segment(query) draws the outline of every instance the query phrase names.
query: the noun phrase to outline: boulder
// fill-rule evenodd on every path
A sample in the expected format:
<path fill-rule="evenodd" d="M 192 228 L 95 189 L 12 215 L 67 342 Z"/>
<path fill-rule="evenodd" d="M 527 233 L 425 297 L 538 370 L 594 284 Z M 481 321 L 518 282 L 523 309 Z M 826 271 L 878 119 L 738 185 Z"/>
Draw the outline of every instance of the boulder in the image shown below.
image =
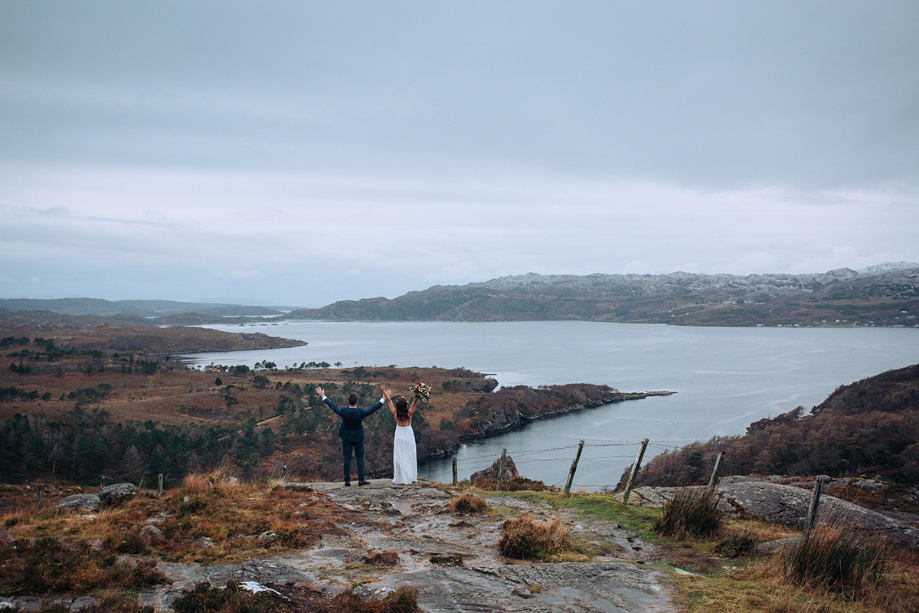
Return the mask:
<path fill-rule="evenodd" d="M 753 549 L 753 553 L 761 555 L 770 555 L 787 551 L 795 551 L 800 545 L 801 537 L 789 537 L 785 538 L 769 541 L 758 544 Z"/>
<path fill-rule="evenodd" d="M 139 535 L 143 542 L 148 545 L 157 542 L 162 542 L 165 538 L 163 532 L 155 526 L 148 524 L 140 528 Z"/>
<path fill-rule="evenodd" d="M 16 540 L 5 530 L 0 527 L 0 546 L 4 546 L 11 545 Z"/>
<path fill-rule="evenodd" d="M 119 504 L 124 500 L 136 494 L 138 490 L 136 486 L 130 483 L 119 483 L 103 487 L 100 491 L 98 496 L 103 505 L 108 506 L 115 506 Z"/>
<path fill-rule="evenodd" d="M 277 541 L 280 537 L 274 532 L 267 531 L 260 534 L 257 538 L 258 542 L 264 545 L 269 545 Z"/>
<path fill-rule="evenodd" d="M 101 503 L 100 497 L 95 494 L 75 494 L 67 497 L 55 506 L 58 508 L 68 510 L 75 510 L 92 511 L 96 510 L 100 507 Z"/>
<path fill-rule="evenodd" d="M 493 481 L 497 480 L 501 461 L 499 457 L 490 467 L 474 473 L 470 477 L 470 482 L 475 483 L 481 481 Z M 505 466 L 503 479 L 507 480 L 515 478 L 520 476 L 513 460 L 510 456 L 505 456 Z"/>

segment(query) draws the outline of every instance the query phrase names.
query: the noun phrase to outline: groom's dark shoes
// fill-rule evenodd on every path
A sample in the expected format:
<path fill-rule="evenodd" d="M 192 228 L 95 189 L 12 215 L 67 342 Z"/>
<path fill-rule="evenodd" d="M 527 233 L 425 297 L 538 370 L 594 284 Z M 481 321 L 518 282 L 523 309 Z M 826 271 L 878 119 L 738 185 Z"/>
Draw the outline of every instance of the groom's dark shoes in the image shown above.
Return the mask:
<path fill-rule="evenodd" d="M 365 480 L 360 480 L 358 483 L 359 486 L 369 485 L 369 482 Z"/>

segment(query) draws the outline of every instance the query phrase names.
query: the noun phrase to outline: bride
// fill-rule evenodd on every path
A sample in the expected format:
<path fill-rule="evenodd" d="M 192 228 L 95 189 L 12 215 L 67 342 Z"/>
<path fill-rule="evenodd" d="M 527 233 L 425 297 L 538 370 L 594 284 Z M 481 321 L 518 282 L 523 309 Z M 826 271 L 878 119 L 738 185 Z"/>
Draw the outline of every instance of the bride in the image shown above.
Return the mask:
<path fill-rule="evenodd" d="M 399 398 L 394 404 L 391 398 L 391 391 L 385 387 L 381 386 L 384 397 L 397 424 L 395 433 L 393 451 L 394 484 L 410 484 L 417 481 L 417 469 L 416 446 L 414 435 L 411 425 L 412 416 L 416 410 L 419 397 L 414 398 L 408 407 L 405 398 Z"/>

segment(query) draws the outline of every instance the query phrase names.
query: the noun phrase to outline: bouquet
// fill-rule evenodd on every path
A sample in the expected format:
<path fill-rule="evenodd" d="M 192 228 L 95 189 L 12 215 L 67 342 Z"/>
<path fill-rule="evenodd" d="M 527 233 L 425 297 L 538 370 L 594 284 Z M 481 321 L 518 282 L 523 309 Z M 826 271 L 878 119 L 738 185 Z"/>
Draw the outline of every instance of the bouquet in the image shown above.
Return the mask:
<path fill-rule="evenodd" d="M 429 400 L 431 395 L 431 389 L 427 384 L 418 382 L 420 383 L 416 383 L 409 388 L 409 394 L 414 397 L 425 401 Z"/>

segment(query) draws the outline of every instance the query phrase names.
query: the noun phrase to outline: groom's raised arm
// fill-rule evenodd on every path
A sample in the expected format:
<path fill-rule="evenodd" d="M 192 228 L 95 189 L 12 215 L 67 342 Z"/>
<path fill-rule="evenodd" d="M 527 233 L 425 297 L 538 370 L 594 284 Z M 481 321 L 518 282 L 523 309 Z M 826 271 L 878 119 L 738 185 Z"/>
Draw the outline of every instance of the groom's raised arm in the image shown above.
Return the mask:
<path fill-rule="evenodd" d="M 341 409 L 326 396 L 323 389 L 321 387 L 317 387 L 315 391 L 320 396 L 322 401 L 335 413 L 341 416 Z"/>
<path fill-rule="evenodd" d="M 365 416 L 370 416 L 378 410 L 384 405 L 385 398 L 381 398 L 377 403 L 370 408 L 366 410 Z"/>

